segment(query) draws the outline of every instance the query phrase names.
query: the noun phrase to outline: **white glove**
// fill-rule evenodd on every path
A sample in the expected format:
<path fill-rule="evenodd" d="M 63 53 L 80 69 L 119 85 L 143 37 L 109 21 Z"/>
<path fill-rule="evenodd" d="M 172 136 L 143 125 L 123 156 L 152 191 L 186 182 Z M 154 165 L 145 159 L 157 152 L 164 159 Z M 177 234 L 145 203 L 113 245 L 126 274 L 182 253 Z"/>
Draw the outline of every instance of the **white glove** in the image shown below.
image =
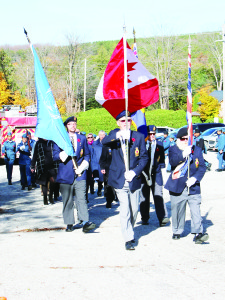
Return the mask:
<path fill-rule="evenodd" d="M 184 149 L 183 154 L 183 158 L 184 158 L 190 155 L 191 154 L 192 146 L 190 146 L 192 145 L 188 146 Z"/>
<path fill-rule="evenodd" d="M 20 150 L 23 151 L 25 150 L 25 145 L 24 145 L 20 147 Z"/>
<path fill-rule="evenodd" d="M 132 170 L 128 171 L 126 171 L 124 175 L 125 176 L 125 180 L 128 182 L 131 182 L 135 176 L 137 174 Z"/>
<path fill-rule="evenodd" d="M 83 160 L 80 166 L 76 169 L 75 168 L 75 173 L 78 175 L 82 174 L 82 172 L 86 170 L 86 168 L 87 170 L 89 166 L 89 162 L 85 160 Z"/>
<path fill-rule="evenodd" d="M 186 182 L 187 187 L 192 187 L 190 186 L 194 185 L 197 180 L 195 177 L 190 177 Z"/>
<path fill-rule="evenodd" d="M 121 130 L 117 132 L 116 137 L 119 138 L 121 137 L 123 140 L 129 140 L 130 138 L 130 130 Z"/>
<path fill-rule="evenodd" d="M 62 162 L 65 162 L 68 156 L 65 151 L 63 151 L 59 153 L 59 156 Z"/>

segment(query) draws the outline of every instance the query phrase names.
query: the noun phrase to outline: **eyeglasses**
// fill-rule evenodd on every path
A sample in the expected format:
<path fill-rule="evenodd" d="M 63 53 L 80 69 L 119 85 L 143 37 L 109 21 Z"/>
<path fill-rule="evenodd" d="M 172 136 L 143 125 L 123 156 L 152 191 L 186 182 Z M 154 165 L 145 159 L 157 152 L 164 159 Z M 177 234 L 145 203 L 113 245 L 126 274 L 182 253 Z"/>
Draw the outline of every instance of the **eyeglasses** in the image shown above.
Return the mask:
<path fill-rule="evenodd" d="M 127 121 L 124 119 L 119 121 L 123 123 Z M 132 119 L 127 119 L 128 122 L 132 122 Z"/>
<path fill-rule="evenodd" d="M 89 136 L 89 137 L 86 138 L 88 139 L 93 138 L 93 136 Z"/>
<path fill-rule="evenodd" d="M 155 133 L 148 133 L 148 135 L 155 135 Z"/>
<path fill-rule="evenodd" d="M 179 139 L 182 141 L 188 141 L 188 136 L 187 138 L 183 137 Z"/>

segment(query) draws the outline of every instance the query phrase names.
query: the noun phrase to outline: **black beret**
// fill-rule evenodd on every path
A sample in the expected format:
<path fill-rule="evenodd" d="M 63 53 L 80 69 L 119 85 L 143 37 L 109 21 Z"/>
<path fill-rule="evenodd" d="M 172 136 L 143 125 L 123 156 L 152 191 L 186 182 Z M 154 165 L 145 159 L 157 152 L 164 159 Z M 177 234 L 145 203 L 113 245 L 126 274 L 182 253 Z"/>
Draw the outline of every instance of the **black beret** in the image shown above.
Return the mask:
<path fill-rule="evenodd" d="M 117 115 L 116 120 L 118 120 L 123 117 L 126 116 L 126 110 L 123 111 L 119 114 Z M 129 117 L 130 117 L 130 113 L 128 110 L 127 115 Z"/>
<path fill-rule="evenodd" d="M 195 133 L 200 133 L 200 131 L 197 127 L 194 132 Z"/>
<path fill-rule="evenodd" d="M 147 128 L 148 132 L 156 132 L 156 126 L 154 125 L 148 125 Z"/>
<path fill-rule="evenodd" d="M 177 138 L 182 138 L 183 136 L 187 136 L 188 135 L 187 128 L 188 127 L 184 127 L 180 129 L 177 134 Z"/>
<path fill-rule="evenodd" d="M 68 118 L 67 118 L 64 123 L 65 127 L 69 122 L 77 122 L 77 117 L 73 116 L 72 116 Z"/>

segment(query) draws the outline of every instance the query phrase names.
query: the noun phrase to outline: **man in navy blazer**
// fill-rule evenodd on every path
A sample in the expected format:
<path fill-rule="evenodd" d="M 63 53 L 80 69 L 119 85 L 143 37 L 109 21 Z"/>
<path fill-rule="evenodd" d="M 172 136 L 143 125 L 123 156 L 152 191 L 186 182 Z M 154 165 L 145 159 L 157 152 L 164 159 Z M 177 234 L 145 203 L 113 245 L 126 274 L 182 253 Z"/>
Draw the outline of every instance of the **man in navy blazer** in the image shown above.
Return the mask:
<path fill-rule="evenodd" d="M 79 219 L 82 223 L 84 232 L 88 232 L 90 230 L 95 228 L 95 224 L 90 222 L 89 221 L 89 216 L 87 204 L 86 199 L 86 170 L 89 168 L 90 154 L 87 142 L 86 137 L 82 135 L 76 133 L 77 119 L 76 117 L 70 117 L 63 123 L 67 128 L 68 133 L 75 151 L 75 158 L 77 166 L 75 169 L 72 157 L 68 156 L 63 150 L 58 147 L 58 145 L 54 144 L 53 149 L 53 159 L 56 161 L 60 161 L 58 171 L 57 177 L 56 181 L 60 183 L 60 191 L 62 195 L 63 205 L 63 214 L 64 222 L 67 226 L 66 231 L 69 232 L 73 231 L 73 224 L 75 223 L 74 214 L 74 203 L 73 196 L 75 193 L 75 198 L 76 208 L 78 212 Z"/>
<path fill-rule="evenodd" d="M 134 250 L 134 236 L 133 227 L 135 223 L 138 211 L 141 182 L 141 173 L 145 166 L 148 160 L 148 158 L 145 145 L 144 136 L 140 133 L 130 130 L 131 119 L 128 112 L 127 120 L 128 124 L 126 128 L 126 112 L 122 111 L 116 118 L 119 129 L 112 130 L 102 141 L 102 144 L 111 148 L 112 160 L 109 169 L 108 184 L 115 188 L 116 193 L 120 203 L 120 216 L 122 233 L 125 241 L 125 246 L 126 250 Z"/>
<path fill-rule="evenodd" d="M 148 139 L 146 145 L 146 147 L 149 159 L 147 164 L 142 174 L 142 183 L 140 205 L 140 211 L 142 219 L 142 225 L 148 225 L 149 216 L 150 200 L 150 191 L 152 191 L 155 208 L 156 214 L 159 221 L 159 224 L 161 227 L 166 225 L 169 221 L 167 210 L 164 202 L 163 195 L 163 180 L 161 168 L 165 168 L 165 157 L 163 144 L 161 141 L 157 141 L 155 137 L 156 131 L 156 126 L 152 125 L 148 125 Z"/>
<path fill-rule="evenodd" d="M 169 148 L 169 161 L 171 165 L 172 171 L 165 186 L 165 189 L 169 190 L 171 202 L 172 224 L 173 236 L 171 237 L 175 240 L 179 239 L 184 229 L 185 221 L 186 205 L 188 201 L 191 213 L 191 233 L 195 235 L 195 243 L 199 244 L 208 240 L 208 234 L 203 233 L 202 221 L 200 207 L 201 201 L 200 182 L 205 174 L 206 168 L 202 153 L 202 149 L 197 146 L 188 146 L 188 139 L 187 128 L 182 128 L 178 131 L 177 138 L 177 144 Z M 188 157 L 189 155 L 190 167 L 190 174 L 188 179 Z"/>

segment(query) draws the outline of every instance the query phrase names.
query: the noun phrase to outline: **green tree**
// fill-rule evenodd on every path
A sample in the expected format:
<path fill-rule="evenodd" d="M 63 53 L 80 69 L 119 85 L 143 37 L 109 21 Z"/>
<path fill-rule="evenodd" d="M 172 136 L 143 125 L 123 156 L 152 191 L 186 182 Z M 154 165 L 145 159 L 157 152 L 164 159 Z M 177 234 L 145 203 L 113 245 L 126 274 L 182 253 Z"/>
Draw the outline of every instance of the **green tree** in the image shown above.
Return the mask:
<path fill-rule="evenodd" d="M 7 54 L 5 50 L 1 49 L 0 50 L 0 72 L 3 73 L 4 77 L 5 80 L 7 84 L 9 89 L 14 90 L 16 89 L 16 85 L 13 79 L 14 67 L 11 61 L 11 59 L 9 55 Z"/>

